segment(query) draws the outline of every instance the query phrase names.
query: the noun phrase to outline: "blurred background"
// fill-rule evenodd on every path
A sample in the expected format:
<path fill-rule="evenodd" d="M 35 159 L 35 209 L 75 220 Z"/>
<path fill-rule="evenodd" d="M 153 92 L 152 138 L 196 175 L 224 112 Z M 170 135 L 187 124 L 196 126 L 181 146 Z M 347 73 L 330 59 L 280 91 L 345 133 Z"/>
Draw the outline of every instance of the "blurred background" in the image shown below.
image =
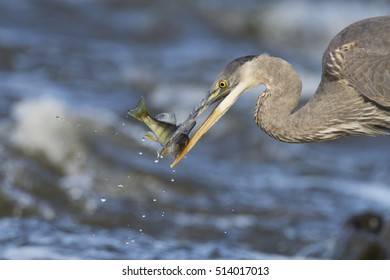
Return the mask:
<path fill-rule="evenodd" d="M 303 97 L 307 98 L 314 92 L 320 80 L 322 53 L 333 36 L 352 22 L 368 17 L 389 14 L 390 6 L 386 0 L 370 1 L 264 1 L 244 0 L 240 1 L 76 0 L 12 0 L 0 2 L 0 259 L 222 259 L 318 258 L 326 259 L 390 258 L 390 153 L 389 138 L 356 137 L 318 144 L 285 144 L 272 139 L 259 130 L 253 121 L 253 108 L 261 88 L 244 95 L 176 168 L 170 170 L 171 156 L 155 162 L 158 144 L 142 140 L 147 128 L 127 115 L 127 110 L 135 106 L 143 95 L 151 115 L 163 112 L 174 112 L 179 122 L 183 121 L 205 95 L 218 72 L 231 60 L 242 55 L 266 53 L 284 58 L 296 68 L 303 81 Z"/>

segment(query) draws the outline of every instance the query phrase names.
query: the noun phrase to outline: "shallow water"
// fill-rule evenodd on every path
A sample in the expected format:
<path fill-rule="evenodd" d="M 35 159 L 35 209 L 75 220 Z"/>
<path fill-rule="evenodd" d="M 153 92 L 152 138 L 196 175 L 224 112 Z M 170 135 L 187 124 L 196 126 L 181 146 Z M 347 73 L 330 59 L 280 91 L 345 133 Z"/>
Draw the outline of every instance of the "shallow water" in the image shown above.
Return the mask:
<path fill-rule="evenodd" d="M 233 1 L 171 1 L 162 5 L 160 1 L 66 1 L 15 1 L 0 2 L 0 70 L 1 74 L 0 139 L 0 258 L 8 259 L 209 259 L 318 258 L 358 258 L 359 254 L 347 253 L 355 237 L 345 222 L 351 217 L 367 211 L 379 213 L 384 221 L 384 228 L 378 236 L 357 232 L 364 242 L 373 240 L 389 251 L 390 231 L 388 227 L 390 200 L 389 138 L 351 138 L 318 144 L 292 145 L 277 142 L 260 131 L 252 120 L 252 112 L 257 96 L 255 92 L 245 95 L 174 170 L 170 169 L 171 156 L 154 162 L 159 145 L 141 140 L 147 129 L 126 115 L 127 110 L 135 106 L 142 94 L 151 113 L 175 112 L 179 121 L 184 120 L 203 97 L 215 76 L 228 61 L 242 55 L 265 52 L 285 58 L 296 67 L 304 82 L 303 96 L 307 97 L 315 90 L 320 76 L 322 52 L 333 35 L 350 23 L 361 18 L 390 13 L 390 6 L 384 2 L 337 2 L 338 10 L 333 9 L 334 1 L 271 2 L 241 1 L 239 6 Z"/>

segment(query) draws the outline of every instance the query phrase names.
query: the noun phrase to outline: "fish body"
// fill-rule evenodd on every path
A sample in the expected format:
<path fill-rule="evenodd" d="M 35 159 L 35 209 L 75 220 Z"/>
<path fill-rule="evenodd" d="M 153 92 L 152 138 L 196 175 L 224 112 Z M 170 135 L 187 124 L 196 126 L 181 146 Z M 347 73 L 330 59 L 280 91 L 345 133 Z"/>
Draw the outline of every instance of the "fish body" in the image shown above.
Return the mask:
<path fill-rule="evenodd" d="M 181 134 L 188 130 L 191 131 L 194 126 L 195 126 L 197 117 L 211 104 L 207 104 L 208 100 L 206 98 L 202 100 L 202 101 L 192 112 L 184 122 L 179 125 L 175 131 L 163 146 L 163 147 L 160 151 L 160 152 L 165 153 L 177 142 L 181 139 Z M 174 157 L 177 159 L 180 154 Z M 173 167 L 176 162 L 175 160 L 175 163 L 170 166 Z M 188 142 L 186 145 L 187 146 Z"/>
<path fill-rule="evenodd" d="M 176 125 L 176 118 L 174 114 L 168 113 L 164 113 L 160 114 L 155 117 L 150 116 L 147 111 L 145 102 L 142 97 L 138 105 L 134 108 L 129 110 L 128 114 L 147 125 L 154 135 L 146 134 L 145 137 L 149 139 L 160 143 L 164 148 L 168 142 L 168 141 L 178 128 L 179 126 Z M 189 142 L 189 138 L 188 135 L 191 130 L 195 124 L 195 123 L 191 125 L 189 130 L 184 131 L 178 135 L 172 143 L 165 149 L 158 151 L 158 158 L 170 152 L 176 157 L 181 154 L 181 153 Z"/>

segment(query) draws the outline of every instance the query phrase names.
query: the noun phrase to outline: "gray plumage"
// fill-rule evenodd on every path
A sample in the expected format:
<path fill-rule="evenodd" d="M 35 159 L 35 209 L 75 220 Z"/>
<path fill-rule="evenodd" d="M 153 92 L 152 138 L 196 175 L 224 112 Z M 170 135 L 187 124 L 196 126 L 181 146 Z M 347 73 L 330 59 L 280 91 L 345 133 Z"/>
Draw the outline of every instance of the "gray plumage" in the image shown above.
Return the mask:
<path fill-rule="evenodd" d="M 354 23 L 343 30 L 332 39 L 324 54 L 322 62 L 323 70 L 321 81 L 315 93 L 307 103 L 296 111 L 302 87 L 301 80 L 296 72 L 289 63 L 279 58 L 267 55 L 249 56 L 239 58 L 229 63 L 217 78 L 210 91 L 210 97 L 218 88 L 220 81 L 226 81 L 231 92 L 240 86 L 239 94 L 262 83 L 266 86 L 265 92 L 260 95 L 255 108 L 254 118 L 259 127 L 272 137 L 285 142 L 313 142 L 329 140 L 348 135 L 369 135 L 374 136 L 386 134 L 390 128 L 390 16 L 379 17 L 367 19 Z"/>

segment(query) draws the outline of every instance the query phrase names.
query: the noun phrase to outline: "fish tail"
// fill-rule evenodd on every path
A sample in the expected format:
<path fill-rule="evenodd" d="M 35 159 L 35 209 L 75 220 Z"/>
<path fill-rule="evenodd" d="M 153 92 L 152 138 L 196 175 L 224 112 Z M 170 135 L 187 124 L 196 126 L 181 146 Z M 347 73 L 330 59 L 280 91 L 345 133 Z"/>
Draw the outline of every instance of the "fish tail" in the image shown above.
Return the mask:
<path fill-rule="evenodd" d="M 141 121 L 147 117 L 148 115 L 146 108 L 145 102 L 143 97 L 141 97 L 141 99 L 138 104 L 135 108 L 129 110 L 128 113 L 128 114 L 137 119 Z"/>

